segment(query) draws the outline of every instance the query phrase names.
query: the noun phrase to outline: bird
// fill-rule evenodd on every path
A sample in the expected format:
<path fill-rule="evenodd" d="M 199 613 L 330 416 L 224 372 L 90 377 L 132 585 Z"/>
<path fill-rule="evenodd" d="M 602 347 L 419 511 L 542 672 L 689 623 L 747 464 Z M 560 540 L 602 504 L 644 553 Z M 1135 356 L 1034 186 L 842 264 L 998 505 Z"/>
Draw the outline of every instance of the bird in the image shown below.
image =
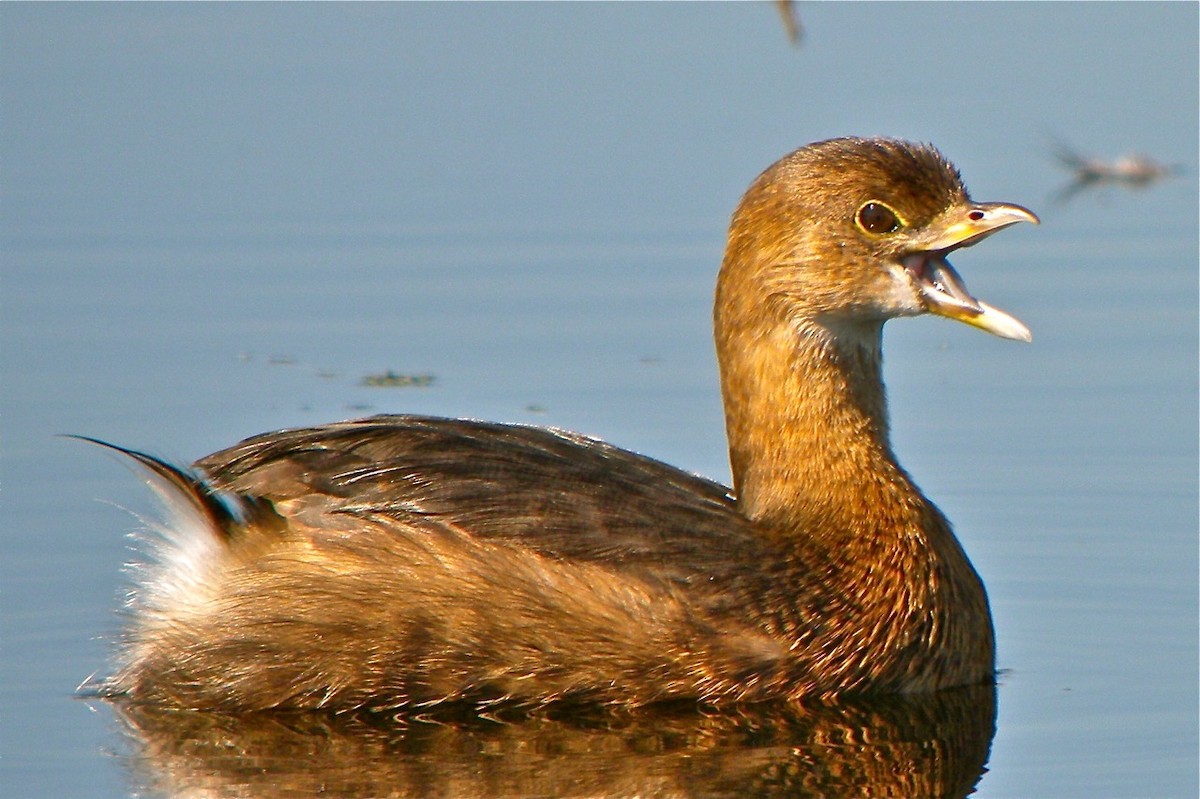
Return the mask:
<path fill-rule="evenodd" d="M 1037 215 L 1020 205 L 972 201 L 956 168 L 932 145 L 882 137 L 845 137 L 809 143 L 777 161 L 754 180 L 733 213 L 715 291 L 714 329 L 732 482 L 729 486 L 581 434 L 553 428 L 404 414 L 384 415 L 260 434 L 183 467 L 136 450 L 88 438 L 133 460 L 166 506 L 137 570 L 111 671 L 86 684 L 91 695 L 140 704 L 214 711 L 430 712 L 438 708 L 644 707 L 681 701 L 709 708 L 891 694 L 920 695 L 956 686 L 995 683 L 994 629 L 985 588 L 945 517 L 898 463 L 891 442 L 881 366 L 882 325 L 891 318 L 936 314 L 1014 341 L 1032 340 L 1024 323 L 971 295 L 947 255 Z"/>

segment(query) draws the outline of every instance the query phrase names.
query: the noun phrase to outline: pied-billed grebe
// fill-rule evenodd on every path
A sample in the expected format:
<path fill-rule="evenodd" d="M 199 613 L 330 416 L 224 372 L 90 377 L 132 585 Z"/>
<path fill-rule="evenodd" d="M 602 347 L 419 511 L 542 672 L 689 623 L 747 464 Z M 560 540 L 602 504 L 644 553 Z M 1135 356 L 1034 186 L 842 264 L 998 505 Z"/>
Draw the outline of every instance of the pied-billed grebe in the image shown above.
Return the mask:
<path fill-rule="evenodd" d="M 589 438 L 557 430 L 415 416 L 387 416 L 259 435 L 180 470 L 132 450 L 173 512 L 154 562 L 141 578 L 116 671 L 96 687 L 103 694 L 180 707 L 240 710 L 275 708 L 388 709 L 455 701 L 536 705 L 563 699 L 634 705 L 679 698 L 714 704 L 854 693 L 920 692 L 994 679 L 993 632 L 984 588 L 943 516 L 897 464 L 889 444 L 880 362 L 881 327 L 888 318 L 934 312 L 1012 339 L 1030 339 L 1022 323 L 972 297 L 944 256 L 1015 222 L 1038 220 L 1021 206 L 970 201 L 956 169 L 931 147 L 893 140 L 844 138 L 805 146 L 771 166 L 751 186 L 733 217 L 716 293 L 715 326 L 734 489 Z"/>

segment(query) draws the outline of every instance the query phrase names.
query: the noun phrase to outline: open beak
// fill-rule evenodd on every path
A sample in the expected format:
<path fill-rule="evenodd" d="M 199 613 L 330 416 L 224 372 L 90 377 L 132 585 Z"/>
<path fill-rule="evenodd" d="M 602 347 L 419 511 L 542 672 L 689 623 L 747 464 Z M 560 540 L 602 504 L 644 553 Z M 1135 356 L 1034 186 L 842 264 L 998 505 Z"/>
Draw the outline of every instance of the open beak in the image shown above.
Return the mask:
<path fill-rule="evenodd" d="M 949 253 L 960 248 L 974 245 L 993 233 L 1018 222 L 1040 223 L 1038 217 L 1027 209 L 1016 205 L 999 203 L 973 203 L 951 213 L 942 223 L 933 225 L 920 237 L 913 240 L 914 250 L 902 259 L 903 266 L 911 277 L 928 311 L 969 324 L 1001 337 L 1029 342 L 1033 336 L 1026 326 L 1014 317 L 975 298 L 969 293 L 958 274 L 945 258 Z"/>

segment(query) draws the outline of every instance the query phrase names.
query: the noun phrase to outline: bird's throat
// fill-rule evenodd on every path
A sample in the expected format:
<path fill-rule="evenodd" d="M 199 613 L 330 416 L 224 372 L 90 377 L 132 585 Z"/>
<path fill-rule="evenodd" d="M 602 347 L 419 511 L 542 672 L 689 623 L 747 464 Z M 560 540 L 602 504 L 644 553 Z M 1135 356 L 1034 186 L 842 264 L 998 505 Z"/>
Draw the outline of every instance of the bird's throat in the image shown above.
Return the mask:
<path fill-rule="evenodd" d="M 890 447 L 880 351 L 881 323 L 865 323 L 853 328 L 833 329 L 825 324 L 809 321 L 800 323 L 786 322 L 756 330 L 743 329 L 719 344 L 734 490 L 745 515 L 774 527 L 805 529 L 808 534 L 832 537 L 873 526 L 904 527 L 917 519 L 926 501 L 897 464 Z"/>

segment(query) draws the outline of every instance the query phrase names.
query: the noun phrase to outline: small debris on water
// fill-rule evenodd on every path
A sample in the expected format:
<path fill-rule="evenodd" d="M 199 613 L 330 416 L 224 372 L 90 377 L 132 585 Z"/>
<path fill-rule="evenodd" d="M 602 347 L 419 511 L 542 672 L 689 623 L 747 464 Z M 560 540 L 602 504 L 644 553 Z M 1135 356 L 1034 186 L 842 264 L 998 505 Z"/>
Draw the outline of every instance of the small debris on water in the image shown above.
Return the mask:
<path fill-rule="evenodd" d="M 430 374 L 412 374 L 400 373 L 389 370 L 383 373 L 365 375 L 360 381 L 361 385 L 373 387 L 416 387 L 420 388 L 432 386 L 436 376 Z"/>

